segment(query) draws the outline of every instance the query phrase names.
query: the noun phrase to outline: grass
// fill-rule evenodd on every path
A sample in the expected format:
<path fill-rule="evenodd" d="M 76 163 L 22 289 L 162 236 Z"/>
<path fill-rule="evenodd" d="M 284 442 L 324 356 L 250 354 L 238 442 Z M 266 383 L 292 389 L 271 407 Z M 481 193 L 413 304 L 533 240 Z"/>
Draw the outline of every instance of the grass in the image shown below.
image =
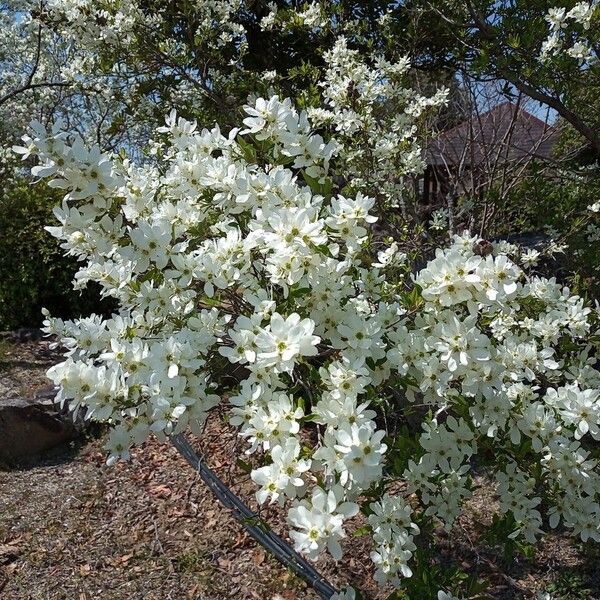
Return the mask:
<path fill-rule="evenodd" d="M 206 549 L 196 548 L 177 555 L 173 560 L 173 565 L 176 572 L 181 573 L 187 573 L 200 571 L 210 576 L 214 571 L 214 570 L 209 563 L 210 559 L 210 555 Z"/>
<path fill-rule="evenodd" d="M 561 572 L 555 580 L 548 584 L 546 591 L 549 592 L 554 600 L 587 600 L 592 597 L 593 590 L 587 587 L 585 578 L 572 569 L 566 569 Z"/>
<path fill-rule="evenodd" d="M 0 339 L 0 368 L 2 367 L 2 363 L 6 361 L 8 353 L 11 349 L 11 345 L 8 341 L 4 339 Z"/>

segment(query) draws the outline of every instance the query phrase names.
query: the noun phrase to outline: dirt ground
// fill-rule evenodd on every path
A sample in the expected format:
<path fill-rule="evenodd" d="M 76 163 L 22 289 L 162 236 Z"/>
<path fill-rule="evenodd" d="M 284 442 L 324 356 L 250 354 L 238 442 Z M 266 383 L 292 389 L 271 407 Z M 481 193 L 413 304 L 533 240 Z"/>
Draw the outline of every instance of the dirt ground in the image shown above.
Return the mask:
<path fill-rule="evenodd" d="M 101 434 L 37 459 L 34 463 L 0 470 L 0 599 L 5 600 L 97 600 L 219 600 L 223 598 L 273 600 L 315 600 L 319 597 L 306 585 L 262 550 L 220 504 L 171 446 L 151 440 L 135 450 L 131 462 L 106 467 Z M 492 488 L 486 488 L 469 502 L 469 508 L 450 534 L 439 533 L 440 557 L 442 568 L 456 566 L 491 582 L 487 597 L 494 599 L 533 598 L 536 590 L 549 589 L 554 600 L 600 600 L 600 551 L 570 543 L 559 535 L 548 536 L 531 558 L 517 557 L 508 565 L 482 539 L 491 518 L 495 501 Z M 236 434 L 215 414 L 202 440 L 189 438 L 219 476 L 255 509 L 252 481 L 236 465 Z M 0 350 L 0 377 L 26 396 L 47 385 L 42 372 L 58 358 L 43 341 L 1 345 Z M 347 539 L 348 552 L 338 565 L 330 558 L 321 558 L 315 565 L 332 584 L 354 584 L 373 600 L 387 597 L 373 584 L 367 537 Z M 272 507 L 261 512 L 275 530 L 285 535 L 284 513 Z"/>

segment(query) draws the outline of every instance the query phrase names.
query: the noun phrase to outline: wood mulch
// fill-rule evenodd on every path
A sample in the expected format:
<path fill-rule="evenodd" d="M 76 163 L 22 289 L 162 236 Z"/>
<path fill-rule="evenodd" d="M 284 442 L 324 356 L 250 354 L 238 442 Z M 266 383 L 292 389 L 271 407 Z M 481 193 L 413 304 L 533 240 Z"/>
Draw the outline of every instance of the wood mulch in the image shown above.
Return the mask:
<path fill-rule="evenodd" d="M 206 488 L 172 446 L 151 439 L 134 451 L 130 462 L 106 467 L 101 434 L 35 460 L 32 464 L 0 470 L 0 598 L 8 600 L 139 600 L 220 600 L 225 598 L 267 600 L 317 600 L 317 595 L 257 545 Z M 534 597 L 535 591 L 554 586 L 553 599 L 600 600 L 599 551 L 570 542 L 559 535 L 547 536 L 533 558 L 518 557 L 510 564 L 503 563 L 496 551 L 482 541 L 496 502 L 490 485 L 469 501 L 468 509 L 450 534 L 439 533 L 440 565 L 456 566 L 485 578 L 491 583 L 489 597 L 496 600 Z M 0 393 L 9 387 L 28 397 L 49 384 L 42 373 L 59 358 L 43 340 L 0 344 Z M 235 462 L 241 451 L 236 434 L 217 414 L 209 422 L 203 439 L 189 438 L 206 458 L 210 467 L 255 509 L 254 484 Z M 333 584 L 354 583 L 373 600 L 387 597 L 373 583 L 369 555 L 368 536 L 346 539 L 347 552 L 340 564 L 324 556 L 315 565 Z M 278 506 L 263 508 L 261 515 L 285 536 L 285 514 Z"/>

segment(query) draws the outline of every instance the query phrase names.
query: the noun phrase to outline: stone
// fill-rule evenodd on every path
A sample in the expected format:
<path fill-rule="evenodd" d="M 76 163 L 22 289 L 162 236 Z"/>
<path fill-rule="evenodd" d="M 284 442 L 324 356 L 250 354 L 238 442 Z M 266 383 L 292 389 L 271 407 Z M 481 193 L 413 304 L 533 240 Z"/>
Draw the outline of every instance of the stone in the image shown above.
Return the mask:
<path fill-rule="evenodd" d="M 32 341 L 38 341 L 44 338 L 45 334 L 38 328 L 22 328 L 12 331 L 0 331 L 0 338 L 14 343 Z"/>
<path fill-rule="evenodd" d="M 62 411 L 55 405 L 51 401 L 53 390 L 43 390 L 36 398 L 30 399 L 13 396 L 0 396 L 0 462 L 10 464 L 27 461 L 45 451 L 76 439 L 81 433 L 81 425 L 74 423 L 67 411 Z"/>

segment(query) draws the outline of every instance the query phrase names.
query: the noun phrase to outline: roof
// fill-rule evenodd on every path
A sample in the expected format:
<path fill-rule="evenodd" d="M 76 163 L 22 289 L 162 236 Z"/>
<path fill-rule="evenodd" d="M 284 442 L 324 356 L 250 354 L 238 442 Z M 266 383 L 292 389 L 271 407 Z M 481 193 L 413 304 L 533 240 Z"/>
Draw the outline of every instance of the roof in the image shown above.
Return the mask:
<path fill-rule="evenodd" d="M 442 133 L 432 141 L 426 151 L 426 160 L 428 165 L 467 165 L 491 162 L 520 160 L 532 156 L 540 158 L 549 158 L 556 138 L 556 129 L 520 107 L 510 102 L 505 102 L 480 115 L 476 115 L 455 127 Z"/>

